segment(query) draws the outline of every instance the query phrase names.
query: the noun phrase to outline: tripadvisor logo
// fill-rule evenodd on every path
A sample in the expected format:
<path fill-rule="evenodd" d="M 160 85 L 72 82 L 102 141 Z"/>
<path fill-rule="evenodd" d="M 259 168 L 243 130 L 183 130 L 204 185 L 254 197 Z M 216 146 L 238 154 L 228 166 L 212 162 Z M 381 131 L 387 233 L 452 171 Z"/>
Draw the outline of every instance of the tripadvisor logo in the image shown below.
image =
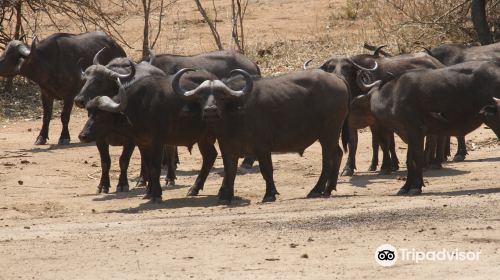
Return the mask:
<path fill-rule="evenodd" d="M 479 251 L 462 251 L 457 248 L 452 250 L 444 249 L 436 251 L 420 251 L 415 249 L 401 248 L 397 249 L 393 246 L 389 244 L 384 244 L 375 249 L 375 261 L 380 265 L 384 267 L 389 267 L 394 265 L 398 259 L 401 261 L 407 261 L 416 263 L 420 263 L 424 261 L 479 261 L 481 252 Z"/>

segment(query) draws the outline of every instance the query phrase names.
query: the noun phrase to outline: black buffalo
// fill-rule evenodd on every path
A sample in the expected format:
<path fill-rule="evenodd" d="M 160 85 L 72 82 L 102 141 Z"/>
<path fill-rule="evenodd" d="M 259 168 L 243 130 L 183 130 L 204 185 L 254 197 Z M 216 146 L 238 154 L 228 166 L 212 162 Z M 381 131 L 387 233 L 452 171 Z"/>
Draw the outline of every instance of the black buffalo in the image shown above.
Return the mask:
<path fill-rule="evenodd" d="M 221 79 L 224 78 L 229 77 L 231 69 L 242 69 L 249 73 L 250 75 L 260 77 L 261 73 L 259 67 L 245 56 L 244 55 L 234 51 L 222 50 L 224 51 L 216 51 L 189 56 L 169 54 L 165 54 L 155 55 L 154 52 L 150 51 L 150 63 L 164 71 L 168 75 L 172 75 L 184 68 L 202 69 L 208 71 Z M 245 170 L 251 169 L 254 159 L 247 157 L 242 163 L 241 167 Z M 169 158 L 173 156 L 168 154 L 167 161 L 174 162 Z"/>
<path fill-rule="evenodd" d="M 146 166 L 148 181 L 148 193 L 145 198 L 150 198 L 152 202 L 159 202 L 162 198 L 162 191 L 159 180 L 163 145 L 170 145 L 191 147 L 197 142 L 203 159 L 202 169 L 188 195 L 196 195 L 203 186 L 217 155 L 214 145 L 215 139 L 208 134 L 199 112 L 194 110 L 185 111 L 187 103 L 174 93 L 171 85 L 172 77 L 168 77 L 162 72 L 162 75 L 145 75 L 134 77 L 134 75 L 123 81 L 111 72 L 103 74 L 106 70 L 102 71 L 96 71 L 103 79 L 114 80 L 118 94 L 112 98 L 108 96 L 98 96 L 88 102 L 86 106 L 89 111 L 89 118 L 79 137 L 82 141 L 87 142 L 102 138 L 109 134 L 123 135 L 132 140 L 140 149 L 142 158 Z M 190 76 L 183 81 L 183 86 L 193 88 L 203 81 L 215 77 L 207 72 L 200 72 Z M 140 73 L 134 63 L 130 62 L 130 73 Z M 162 71 L 148 63 L 141 63 L 142 67 L 150 67 L 157 71 Z M 88 96 L 86 92 L 82 92 L 83 95 Z"/>
<path fill-rule="evenodd" d="M 178 72 L 173 80 L 173 89 L 186 101 L 199 103 L 202 113 L 202 117 L 216 137 L 222 154 L 225 176 L 218 196 L 222 202 L 229 202 L 234 196 L 234 183 L 238 158 L 246 155 L 258 158 L 262 175 L 266 182 L 266 192 L 262 201 L 274 201 L 278 192 L 274 184 L 271 152 L 294 152 L 301 153 L 318 139 L 322 147 L 323 161 L 321 176 L 316 185 L 309 193 L 308 197 L 329 196 L 336 187 L 342 152 L 338 144 L 343 123 L 348 111 L 349 90 L 345 81 L 336 75 L 317 70 L 297 72 L 275 77 L 254 79 L 243 70 L 233 70 L 244 77 L 226 82 L 216 79 L 208 79 L 194 90 L 186 90 L 179 83 L 182 75 L 193 69 L 185 69 Z M 243 88 L 236 91 L 230 87 Z"/>
<path fill-rule="evenodd" d="M 35 144 L 39 145 L 45 144 L 48 138 L 49 124 L 51 119 L 54 99 L 63 100 L 63 109 L 61 115 L 63 127 L 58 143 L 67 144 L 70 140 L 68 125 L 73 104 L 73 99 L 83 84 L 80 79 L 80 69 L 79 64 L 83 67 L 90 65 L 95 54 L 105 46 L 106 50 L 101 57 L 103 62 L 108 63 L 112 58 L 126 56 L 124 50 L 113 40 L 103 32 L 92 32 L 75 35 L 64 33 L 56 33 L 39 42 L 35 38 L 30 48 L 20 41 L 14 40 L 8 44 L 5 51 L 0 57 L 0 76 L 9 77 L 21 75 L 35 82 L 40 86 L 43 109 L 43 125 Z"/>
<path fill-rule="evenodd" d="M 106 66 L 99 64 L 99 56 L 102 51 L 97 53 L 94 59 L 94 64 L 88 67 L 82 74 L 82 80 L 84 80 L 84 85 L 75 99 L 77 106 L 82 107 L 85 100 L 92 98 L 98 95 L 105 96 L 114 95 L 119 90 L 115 80 L 118 78 L 125 83 L 131 83 L 146 76 L 154 75 L 162 77 L 167 77 L 162 71 L 144 62 L 138 64 L 131 68 L 129 58 L 116 58 L 111 61 Z M 123 146 L 123 150 L 120 159 L 120 175 L 117 187 L 117 192 L 129 190 L 127 175 L 128 164 L 135 148 L 135 145 L 132 140 L 121 133 L 114 133 L 110 132 L 102 137 L 95 138 L 96 144 L 100 155 L 102 172 L 100 182 L 97 188 L 97 193 L 109 193 L 110 185 L 109 173 L 111 161 L 109 153 L 109 145 L 116 146 Z M 172 165 L 168 165 L 167 180 L 167 184 L 173 184 L 175 179 L 175 173 Z M 141 161 L 141 173 L 139 179 L 140 183 L 146 181 L 144 163 Z M 84 137 L 83 141 L 90 141 Z"/>
<path fill-rule="evenodd" d="M 352 104 L 353 110 L 368 108 L 374 118 L 389 129 L 394 131 L 408 144 L 407 161 L 408 174 L 406 182 L 398 194 L 418 195 L 422 192 L 421 188 L 424 184 L 422 172 L 424 161 L 424 139 L 425 135 L 452 136 L 463 136 L 477 128 L 484 122 L 500 137 L 500 119 L 492 117 L 486 117 L 488 108 L 484 107 L 493 104 L 493 97 L 500 97 L 500 66 L 498 62 L 468 62 L 444 68 L 411 71 L 383 85 L 379 81 L 368 94 L 357 97 Z"/>
<path fill-rule="evenodd" d="M 500 42 L 498 43 L 481 46 L 470 46 L 462 44 L 445 44 L 426 50 L 429 54 L 441 61 L 444 65 L 449 66 L 469 61 L 492 60 L 500 60 Z M 465 142 L 465 137 L 457 137 L 458 144 L 458 148 L 453 160 L 456 161 L 463 161 L 467 154 L 467 150 Z M 448 150 L 449 148 L 449 138 L 448 140 Z"/>
<path fill-rule="evenodd" d="M 383 46 L 376 49 L 374 54 L 362 54 L 349 57 L 333 58 L 329 59 L 322 65 L 319 68 L 327 72 L 338 74 L 343 76 L 348 82 L 351 94 L 351 98 L 367 93 L 370 88 L 364 85 L 376 80 L 380 80 L 384 82 L 391 80 L 405 72 L 412 69 L 433 69 L 443 67 L 441 63 L 434 58 L 424 53 L 399 55 L 392 57 L 382 57 L 378 54 Z M 381 169 L 381 174 L 386 174 L 399 169 L 399 162 L 396 154 L 395 147 L 394 135 L 392 131 L 387 131 L 385 127 L 379 125 L 376 121 L 370 123 L 370 128 L 372 132 L 372 146 L 373 154 L 370 166 L 368 171 L 376 171 L 378 163 L 378 147 L 381 146 L 383 153 L 383 159 Z M 355 157 L 357 149 L 358 138 L 357 137 L 357 129 L 350 125 L 349 152 L 347 162 L 342 174 L 346 176 L 352 176 L 356 167 L 356 161 Z M 360 110 L 350 113 L 349 119 L 369 118 L 368 114 Z M 358 124 L 354 125 L 358 128 L 367 126 Z M 354 123 L 351 119 L 350 123 Z"/>

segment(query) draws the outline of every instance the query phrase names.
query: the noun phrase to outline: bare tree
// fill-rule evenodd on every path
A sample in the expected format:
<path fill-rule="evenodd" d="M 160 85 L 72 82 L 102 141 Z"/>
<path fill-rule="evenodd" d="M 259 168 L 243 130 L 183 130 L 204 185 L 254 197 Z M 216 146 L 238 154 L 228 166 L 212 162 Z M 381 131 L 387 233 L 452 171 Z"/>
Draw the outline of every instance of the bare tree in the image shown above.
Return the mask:
<path fill-rule="evenodd" d="M 214 0 L 212 0 L 212 3 L 214 8 L 215 14 L 215 18 L 213 22 L 207 14 L 206 11 L 201 4 L 199 0 L 194 0 L 200 13 L 208 25 L 211 31 L 214 38 L 216 44 L 219 50 L 223 50 L 223 48 L 220 37 L 219 33 L 216 27 L 217 17 L 217 9 L 216 11 Z"/>
<path fill-rule="evenodd" d="M 142 0 L 143 12 L 144 20 L 143 37 L 142 56 L 145 60 L 149 55 L 149 50 L 154 48 L 160 36 L 162 30 L 163 30 L 162 26 L 164 18 L 166 15 L 166 11 L 168 7 L 176 3 L 179 0 L 161 0 L 157 1 L 149 0 Z M 152 22 L 154 21 L 153 16 L 157 15 L 156 21 L 157 25 L 156 30 L 153 30 Z M 156 33 L 153 35 L 151 34 Z"/>
<path fill-rule="evenodd" d="M 244 25 L 243 27 L 246 10 L 248 6 L 248 0 L 231 0 L 232 20 L 231 18 L 232 28 L 231 37 L 239 52 L 244 53 L 245 51 Z"/>

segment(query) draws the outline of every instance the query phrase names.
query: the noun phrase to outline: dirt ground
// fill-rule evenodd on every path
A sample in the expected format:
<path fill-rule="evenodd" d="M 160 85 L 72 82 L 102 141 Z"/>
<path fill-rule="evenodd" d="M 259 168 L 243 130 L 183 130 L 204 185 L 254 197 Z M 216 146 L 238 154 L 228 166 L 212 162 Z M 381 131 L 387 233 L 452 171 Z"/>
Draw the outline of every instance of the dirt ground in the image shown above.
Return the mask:
<path fill-rule="evenodd" d="M 281 194 L 275 203 L 260 204 L 265 185 L 257 166 L 251 174 L 238 174 L 236 182 L 236 199 L 231 206 L 218 205 L 216 195 L 221 182 L 222 162 L 219 157 L 200 197 L 185 197 L 200 165 L 200 157 L 196 148 L 190 156 L 186 149 L 181 149 L 177 186 L 164 189 L 164 204 L 152 206 L 141 200 L 144 188 L 132 188 L 129 193 L 94 194 L 100 173 L 98 152 L 94 146 L 75 143 L 67 147 L 32 145 L 38 132 L 39 121 L 21 121 L 0 123 L 0 279 L 226 279 L 263 279 L 404 278 L 447 278 L 494 279 L 500 271 L 500 184 L 498 180 L 500 147 L 489 129 L 481 128 L 467 138 L 474 149 L 463 163 L 447 163 L 442 170 L 424 172 L 427 185 L 421 197 L 399 197 L 393 196 L 403 183 L 405 168 L 395 174 L 382 176 L 364 171 L 368 168 L 370 156 L 370 132 L 361 133 L 357 176 L 340 179 L 337 192 L 329 199 L 303 199 L 319 176 L 321 156 L 319 145 L 315 144 L 307 150 L 302 158 L 294 154 L 274 155 L 275 181 Z M 375 248 L 384 243 L 423 251 L 444 249 L 482 252 L 479 261 L 399 262 L 390 269 L 378 266 L 374 259 Z M 78 110 L 71 123 L 71 134 L 74 141 L 85 120 L 83 112 Z M 116 184 L 118 173 L 117 161 L 121 148 L 112 149 L 112 184 Z M 129 170 L 132 186 L 141 166 L 136 152 Z M 51 126 L 50 143 L 55 143 L 60 131 L 60 123 L 56 118 Z M 399 143 L 398 150 L 401 159 L 405 159 L 406 145 Z"/>
<path fill-rule="evenodd" d="M 249 174 L 238 174 L 235 188 L 237 197 L 231 205 L 219 205 L 216 196 L 222 180 L 222 159 L 218 158 L 203 190 L 198 197 L 185 197 L 201 165 L 201 159 L 196 147 L 191 155 L 181 147 L 177 186 L 164 188 L 163 204 L 150 206 L 141 199 L 145 188 L 134 188 L 140 165 L 138 151 L 134 153 L 129 170 L 131 191 L 127 193 L 94 194 L 100 175 L 99 155 L 95 146 L 78 144 L 77 136 L 86 119 L 86 112 L 75 108 L 70 125 L 73 144 L 63 147 L 55 145 L 62 129 L 56 113 L 51 125 L 49 145 L 33 146 L 42 121 L 31 117 L 0 120 L 0 280 L 15 279 L 390 279 L 416 278 L 471 279 L 497 279 L 500 270 L 500 146 L 493 133 L 483 126 L 467 137 L 470 153 L 464 163 L 445 163 L 443 170 L 426 170 L 424 194 L 418 197 L 399 197 L 394 195 L 404 183 L 406 145 L 397 140 L 401 169 L 389 176 L 367 171 L 371 156 L 371 133 L 362 131 L 358 151 L 358 169 L 355 177 L 341 177 L 336 192 L 329 199 L 304 199 L 320 175 L 321 151 L 317 143 L 307 149 L 303 157 L 293 154 L 273 155 L 275 182 L 281 194 L 275 203 L 261 204 L 266 186 L 256 166 Z M 254 0 L 248 15 L 248 41 L 253 46 L 300 39 L 313 40 L 320 34 L 329 34 L 331 43 L 326 42 L 329 54 L 355 53 L 351 46 L 359 46 L 374 34 L 359 21 L 333 20 L 341 9 L 340 0 L 297 1 Z M 159 44 L 158 50 L 192 53 L 213 49 L 208 28 L 203 24 L 188 24 L 199 17 L 193 5 L 175 8 L 176 17 L 168 20 L 186 22 L 178 29 L 171 28 Z M 400 260 L 391 268 L 380 267 L 375 261 L 375 248 L 387 243 L 402 248 L 424 251 L 453 250 L 481 252 L 479 261 L 424 261 L 420 263 Z M 288 56 L 274 57 L 279 63 L 296 69 L 304 59 L 293 52 L 308 52 L 290 47 Z M 113 162 L 111 176 L 113 191 L 118 179 L 118 158 L 122 148 L 111 148 Z M 139 20 L 127 23 L 128 37 L 139 36 L 141 24 Z M 225 28 L 227 12 L 220 11 L 223 39 L 229 38 Z M 271 65 L 262 72 L 270 73 L 277 65 Z M 131 42 L 137 47 L 141 44 L 138 37 Z M 137 48 L 131 55 L 138 56 Z"/>

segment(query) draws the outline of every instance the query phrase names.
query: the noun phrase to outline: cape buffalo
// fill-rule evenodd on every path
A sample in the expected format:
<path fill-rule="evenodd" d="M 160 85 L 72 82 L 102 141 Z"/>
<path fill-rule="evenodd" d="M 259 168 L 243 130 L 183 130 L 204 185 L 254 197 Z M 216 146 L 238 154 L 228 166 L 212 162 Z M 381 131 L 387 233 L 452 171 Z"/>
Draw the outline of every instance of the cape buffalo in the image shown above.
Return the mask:
<path fill-rule="evenodd" d="M 441 63 L 434 58 L 424 53 L 399 55 L 392 57 L 381 57 L 379 53 L 383 45 L 375 50 L 374 55 L 366 54 L 356 55 L 351 57 L 335 58 L 331 58 L 318 68 L 328 72 L 344 76 L 348 83 L 352 98 L 366 93 L 370 89 L 363 85 L 376 80 L 388 81 L 401 74 L 409 70 L 414 69 L 428 68 L 433 69 L 443 67 Z M 370 166 L 368 171 L 375 171 L 378 164 L 378 150 L 379 144 L 383 152 L 383 159 L 381 169 L 381 174 L 386 174 L 399 169 L 399 162 L 396 154 L 395 147 L 394 136 L 392 131 L 387 131 L 385 127 L 380 125 L 376 122 L 372 122 L 370 126 L 372 133 L 372 146 L 373 154 Z M 344 169 L 341 175 L 348 176 L 352 176 L 356 167 L 356 161 L 355 157 L 357 149 L 357 129 L 351 126 L 350 129 L 349 149 L 348 158 Z M 351 112 L 349 118 L 360 118 L 367 117 L 366 112 L 359 110 L 355 112 Z M 357 126 L 358 129 L 367 125 Z M 362 114 L 358 116 L 351 116 L 354 114 Z"/>
<path fill-rule="evenodd" d="M 447 135 L 463 136 L 477 128 L 484 122 L 500 137 L 500 120 L 496 118 L 488 118 L 484 116 L 484 107 L 493 103 L 492 97 L 500 97 L 500 68 L 499 62 L 476 62 L 463 63 L 441 69 L 425 69 L 410 71 L 380 87 L 376 85 L 368 94 L 357 97 L 352 104 L 353 110 L 364 107 L 369 109 L 374 119 L 395 132 L 408 144 L 407 161 L 408 174 L 406 182 L 398 194 L 418 195 L 422 192 L 421 188 L 424 184 L 422 172 L 424 161 L 424 137 L 428 135 L 449 136 Z"/>
<path fill-rule="evenodd" d="M 490 60 L 500 60 L 500 42 L 498 43 L 481 46 L 469 46 L 462 44 L 446 44 L 435 47 L 431 49 L 425 49 L 429 54 L 441 61 L 444 65 L 448 66 L 469 61 Z M 464 137 L 457 137 L 458 144 L 458 148 L 453 160 L 456 161 L 464 161 L 467 154 L 467 150 Z M 448 141 L 448 147 L 449 145 L 449 139 Z"/>
<path fill-rule="evenodd" d="M 131 139 L 139 148 L 146 167 L 148 178 L 148 193 L 145 198 L 150 198 L 150 202 L 160 202 L 162 198 L 162 191 L 159 180 L 163 145 L 170 145 L 191 147 L 197 142 L 203 158 L 202 168 L 195 183 L 187 195 L 196 195 L 203 186 L 217 155 L 214 145 L 215 140 L 207 131 L 198 111 L 193 110 L 186 114 L 183 109 L 188 104 L 174 93 L 171 85 L 172 77 L 166 77 L 162 75 L 146 75 L 134 78 L 134 74 L 122 84 L 120 77 L 110 72 L 106 79 L 115 80 L 118 93 L 113 99 L 108 96 L 98 96 L 88 102 L 86 106 L 89 111 L 89 118 L 79 137 L 82 141 L 87 142 L 104 137 L 109 133 L 123 135 Z M 200 72 L 189 76 L 183 82 L 183 86 L 193 88 L 206 79 L 212 79 L 216 77 L 207 72 Z M 131 73 L 137 73 L 135 64 L 130 62 Z M 146 63 L 141 63 L 142 67 L 150 67 L 162 72 L 157 68 Z"/>
<path fill-rule="evenodd" d="M 118 91 L 118 87 L 114 79 L 119 78 L 125 83 L 129 83 L 146 76 L 154 75 L 163 77 L 167 77 L 162 71 L 144 62 L 136 65 L 131 69 L 129 58 L 116 58 L 112 60 L 106 66 L 99 64 L 99 55 L 102 51 L 96 54 L 94 58 L 94 64 L 88 67 L 82 74 L 82 80 L 84 80 L 84 84 L 80 92 L 75 99 L 75 104 L 80 107 L 87 103 L 91 99 L 99 95 L 114 96 Z M 123 150 L 120 159 L 120 175 L 118 184 L 116 188 L 117 192 L 130 190 L 127 177 L 127 168 L 135 146 L 131 138 L 126 137 L 122 134 L 109 132 L 103 137 L 96 137 L 96 145 L 100 154 L 102 171 L 100 182 L 97 188 L 98 193 L 108 193 L 110 186 L 109 172 L 111 161 L 109 154 L 109 145 L 118 146 L 123 146 Z M 171 184 L 175 178 L 175 173 L 170 164 L 167 174 L 167 184 Z M 139 181 L 142 182 L 147 181 L 143 163 L 141 161 L 141 173 Z M 87 139 L 82 140 L 90 142 Z"/>
<path fill-rule="evenodd" d="M 278 193 L 274 184 L 271 152 L 294 152 L 301 153 L 318 139 L 322 147 L 323 163 L 321 175 L 316 185 L 310 192 L 308 197 L 329 196 L 336 187 L 342 152 L 338 144 L 341 131 L 348 109 L 349 90 L 345 81 L 336 75 L 317 70 L 297 72 L 270 78 L 253 78 L 245 71 L 240 69 L 234 70 L 232 74 L 241 74 L 244 78 L 225 82 L 218 79 L 208 79 L 195 89 L 186 91 L 179 82 L 183 74 L 194 69 L 183 69 L 176 74 L 173 80 L 173 87 L 176 93 L 186 101 L 199 103 L 202 112 L 201 116 L 217 139 L 223 157 L 225 175 L 219 194 L 220 201 L 229 203 L 234 195 L 234 184 L 238 157 L 251 156 L 258 158 L 262 175 L 266 182 L 266 192 L 262 201 L 275 201 Z M 243 88 L 235 91 L 229 86 Z"/>
<path fill-rule="evenodd" d="M 166 54 L 155 55 L 150 49 L 150 63 L 164 71 L 168 75 L 172 75 L 184 68 L 202 69 L 208 71 L 221 79 L 224 78 L 229 77 L 230 71 L 234 69 L 242 69 L 252 75 L 260 77 L 261 73 L 259 67 L 245 56 L 237 52 L 225 50 L 221 51 L 216 51 L 189 56 Z M 240 166 L 245 170 L 251 169 L 255 159 L 246 157 Z"/>
<path fill-rule="evenodd" d="M 48 138 L 49 124 L 51 119 L 54 99 L 63 100 L 63 109 L 61 115 L 63 127 L 58 144 L 68 144 L 70 140 L 68 125 L 73 104 L 73 99 L 82 86 L 79 63 L 83 68 L 90 65 L 95 54 L 105 46 L 106 50 L 102 56 L 102 61 L 106 63 L 115 57 L 127 56 L 119 45 L 103 32 L 92 32 L 79 34 L 56 33 L 39 42 L 34 38 L 30 49 L 20 41 L 14 40 L 8 44 L 5 51 L 0 57 L 0 76 L 11 77 L 19 74 L 35 82 L 40 86 L 43 109 L 43 124 L 40 133 L 35 142 L 36 146 L 45 144 Z"/>

